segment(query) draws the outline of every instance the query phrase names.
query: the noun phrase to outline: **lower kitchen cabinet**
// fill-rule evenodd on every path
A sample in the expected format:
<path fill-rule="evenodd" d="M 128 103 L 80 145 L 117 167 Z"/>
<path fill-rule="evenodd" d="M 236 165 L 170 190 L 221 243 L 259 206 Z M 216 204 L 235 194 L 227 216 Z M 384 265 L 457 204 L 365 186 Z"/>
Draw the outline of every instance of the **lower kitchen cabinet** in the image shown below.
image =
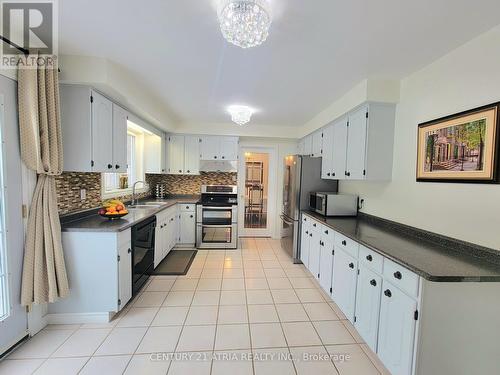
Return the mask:
<path fill-rule="evenodd" d="M 310 240 L 310 236 L 312 236 L 311 232 L 310 223 L 310 219 L 305 216 L 302 217 L 301 236 L 300 259 L 303 264 L 308 268 L 309 266 L 309 258 Z"/>
<path fill-rule="evenodd" d="M 357 281 L 355 315 L 355 320 L 354 325 L 361 336 L 372 350 L 375 352 L 377 351 L 377 343 L 379 323 L 379 318 L 382 284 L 382 277 L 361 264 L 359 268 L 359 273 Z"/>
<path fill-rule="evenodd" d="M 180 238 L 179 243 L 185 245 L 195 245 L 196 225 L 195 210 L 192 211 L 181 211 L 180 215 L 179 230 L 180 234 L 179 236 Z"/>
<path fill-rule="evenodd" d="M 412 369 L 416 322 L 415 312 L 417 311 L 417 302 L 395 287 L 391 283 L 384 280 L 381 304 L 380 309 L 380 320 L 378 344 L 378 355 L 389 371 L 394 374 L 412 374 Z"/>
<path fill-rule="evenodd" d="M 321 242 L 319 230 L 313 227 L 310 232 L 309 255 L 309 264 L 308 268 L 315 278 L 319 279 L 320 273 L 320 262 Z"/>
<path fill-rule="evenodd" d="M 332 241 L 330 241 L 328 237 L 321 235 L 320 261 L 319 272 L 320 273 L 319 282 L 321 286 L 328 294 L 332 293 L 333 264 L 334 254 L 334 245 Z"/>
<path fill-rule="evenodd" d="M 356 297 L 357 275 L 357 260 L 353 258 L 341 249 L 335 249 L 333 272 L 333 281 L 332 294 L 334 300 L 347 318 L 349 320 L 354 324 L 354 317 Z"/>

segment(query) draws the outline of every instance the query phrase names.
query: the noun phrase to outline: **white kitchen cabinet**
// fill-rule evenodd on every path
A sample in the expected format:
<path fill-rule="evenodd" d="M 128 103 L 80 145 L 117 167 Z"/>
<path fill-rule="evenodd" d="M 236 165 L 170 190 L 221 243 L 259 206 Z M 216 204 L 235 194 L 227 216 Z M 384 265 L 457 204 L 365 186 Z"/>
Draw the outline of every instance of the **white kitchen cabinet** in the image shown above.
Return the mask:
<path fill-rule="evenodd" d="M 316 279 L 319 279 L 320 273 L 320 258 L 321 246 L 320 231 L 313 227 L 310 232 L 309 255 L 308 269 Z M 319 224 L 313 223 L 314 226 Z"/>
<path fill-rule="evenodd" d="M 357 110 L 349 114 L 348 121 L 347 153 L 346 162 L 346 179 L 360 180 L 363 179 L 366 173 L 366 141 L 368 117 L 368 107 L 362 107 Z"/>
<path fill-rule="evenodd" d="M 132 254 L 131 243 L 127 237 L 123 243 L 119 243 L 118 248 L 118 281 L 119 289 L 118 310 L 121 310 L 132 297 Z"/>
<path fill-rule="evenodd" d="M 417 308 L 417 302 L 395 287 L 391 283 L 384 280 L 380 313 L 380 318 L 378 340 L 378 355 L 384 364 L 391 373 L 401 375 L 407 375 L 412 374 L 413 354 L 416 324 L 415 317 L 415 312 Z"/>
<path fill-rule="evenodd" d="M 185 136 L 184 145 L 184 165 L 183 169 L 185 174 L 192 175 L 199 175 L 200 155 L 200 144 L 201 138 L 197 136 Z"/>
<path fill-rule="evenodd" d="M 234 161 L 238 159 L 238 147 L 239 137 L 232 137 L 228 136 L 224 137 L 220 136 L 201 136 L 201 160 L 213 160 Z"/>
<path fill-rule="evenodd" d="M 304 142 L 303 155 L 306 156 L 312 156 L 313 151 L 312 148 L 313 147 L 312 142 L 312 135 L 307 135 L 309 136 L 304 137 L 303 142 Z"/>
<path fill-rule="evenodd" d="M 310 220 L 307 216 L 302 216 L 301 236 L 300 259 L 307 269 L 309 266 L 309 253 L 310 243 L 311 229 Z"/>
<path fill-rule="evenodd" d="M 304 139 L 300 139 L 297 145 L 297 154 L 300 155 L 304 155 L 304 149 L 305 143 Z"/>
<path fill-rule="evenodd" d="M 163 164 L 164 154 L 164 138 L 159 136 L 155 134 L 144 134 L 144 144 L 143 153 L 145 173 L 149 173 L 160 174 L 164 172 L 165 168 Z"/>
<path fill-rule="evenodd" d="M 321 129 L 312 134 L 312 141 L 311 139 L 312 145 L 312 149 L 311 156 L 314 157 L 321 157 L 323 153 L 323 130 Z"/>
<path fill-rule="evenodd" d="M 330 124 L 323 129 L 323 150 L 322 155 L 321 178 L 324 179 L 335 179 L 332 175 L 333 169 L 333 139 L 334 131 L 333 124 Z"/>
<path fill-rule="evenodd" d="M 354 325 L 361 336 L 373 351 L 377 353 L 377 345 L 379 318 L 382 284 L 382 277 L 368 268 L 360 264 L 357 282 L 356 296 L 355 319 Z"/>
<path fill-rule="evenodd" d="M 331 178 L 340 180 L 345 178 L 346 167 L 347 145 L 347 118 L 342 118 L 332 123 L 332 127 L 333 131 L 332 137 L 333 141 L 331 150 L 332 160 L 331 166 L 332 166 L 331 174 Z"/>
<path fill-rule="evenodd" d="M 195 240 L 196 220 L 194 211 L 181 211 L 180 214 L 179 230 L 180 244 L 189 245 L 195 245 Z"/>
<path fill-rule="evenodd" d="M 92 95 L 92 142 L 93 164 L 94 170 L 102 172 L 107 171 L 113 172 L 113 143 L 118 143 L 113 141 L 113 103 L 108 99 L 93 90 Z"/>
<path fill-rule="evenodd" d="M 335 302 L 339 307 L 347 318 L 349 320 L 354 324 L 354 317 L 356 296 L 357 274 L 357 259 L 355 259 L 342 250 L 336 247 L 334 256 L 332 296 Z"/>
<path fill-rule="evenodd" d="M 184 174 L 184 136 L 180 135 L 169 135 L 168 140 L 168 174 Z"/>
<path fill-rule="evenodd" d="M 113 164 L 114 172 L 127 172 L 127 131 L 128 111 L 114 103 L 112 105 L 113 110 L 112 141 Z"/>
<path fill-rule="evenodd" d="M 326 293 L 331 294 L 332 292 L 333 265 L 334 257 L 334 243 L 330 239 L 330 237 L 322 234 L 321 237 L 320 262 L 319 273 L 320 273 L 319 282 L 321 286 Z"/>

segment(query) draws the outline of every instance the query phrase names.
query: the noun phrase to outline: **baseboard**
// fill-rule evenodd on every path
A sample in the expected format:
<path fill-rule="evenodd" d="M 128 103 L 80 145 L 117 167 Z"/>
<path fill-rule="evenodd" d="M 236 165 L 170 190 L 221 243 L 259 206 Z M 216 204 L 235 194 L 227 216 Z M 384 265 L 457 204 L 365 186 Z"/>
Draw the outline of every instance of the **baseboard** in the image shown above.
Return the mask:
<path fill-rule="evenodd" d="M 48 324 L 75 324 L 98 323 L 107 323 L 112 319 L 113 314 L 108 312 L 100 312 L 96 313 L 68 313 L 52 314 L 48 314 L 47 317 Z"/>

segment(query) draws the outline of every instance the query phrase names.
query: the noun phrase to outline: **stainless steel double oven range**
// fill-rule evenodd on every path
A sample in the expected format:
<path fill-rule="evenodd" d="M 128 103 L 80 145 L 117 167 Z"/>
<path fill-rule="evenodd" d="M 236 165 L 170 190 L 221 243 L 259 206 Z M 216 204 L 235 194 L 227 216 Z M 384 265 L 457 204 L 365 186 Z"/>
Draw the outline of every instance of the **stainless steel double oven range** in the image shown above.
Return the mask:
<path fill-rule="evenodd" d="M 238 238 L 237 228 L 238 224 L 237 203 L 237 186 L 227 185 L 202 185 L 201 192 L 201 201 L 197 205 L 197 219 L 196 246 L 200 249 L 236 249 Z"/>

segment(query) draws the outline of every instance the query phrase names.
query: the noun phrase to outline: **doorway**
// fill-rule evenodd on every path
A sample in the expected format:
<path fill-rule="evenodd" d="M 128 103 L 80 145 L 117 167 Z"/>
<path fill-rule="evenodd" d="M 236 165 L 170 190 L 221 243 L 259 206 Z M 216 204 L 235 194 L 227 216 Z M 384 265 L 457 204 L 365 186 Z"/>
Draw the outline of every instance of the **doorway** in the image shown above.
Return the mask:
<path fill-rule="evenodd" d="M 242 147 L 240 151 L 238 181 L 239 197 L 239 230 L 240 236 L 270 237 L 272 233 L 273 221 L 275 210 L 275 202 L 276 168 L 273 167 L 275 163 L 275 150 L 272 148 L 248 147 Z"/>

